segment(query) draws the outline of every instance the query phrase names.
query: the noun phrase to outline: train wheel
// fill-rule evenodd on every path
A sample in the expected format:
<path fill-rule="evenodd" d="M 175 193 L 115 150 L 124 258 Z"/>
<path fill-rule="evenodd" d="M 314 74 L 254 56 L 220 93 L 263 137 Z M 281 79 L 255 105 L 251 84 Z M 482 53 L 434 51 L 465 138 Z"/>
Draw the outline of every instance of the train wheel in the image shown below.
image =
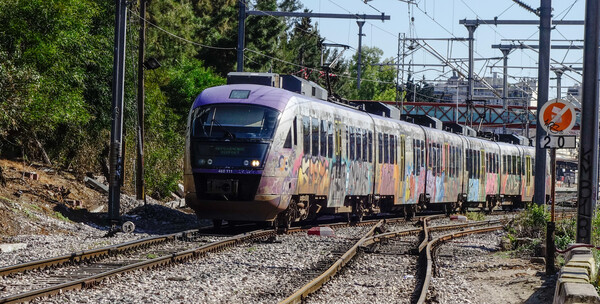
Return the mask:
<path fill-rule="evenodd" d="M 297 204 L 295 200 L 291 200 L 287 209 L 279 214 L 277 217 L 277 227 L 286 231 L 290 228 L 292 223 L 298 219 L 299 215 L 298 205 Z"/>
<path fill-rule="evenodd" d="M 414 218 L 416 211 L 416 206 L 414 205 L 407 205 L 409 206 L 404 206 L 404 213 L 406 220 L 410 220 Z"/>
<path fill-rule="evenodd" d="M 356 221 L 357 222 L 362 222 L 365 212 L 365 210 L 364 205 L 362 200 L 360 200 L 355 203 L 354 213 Z"/>

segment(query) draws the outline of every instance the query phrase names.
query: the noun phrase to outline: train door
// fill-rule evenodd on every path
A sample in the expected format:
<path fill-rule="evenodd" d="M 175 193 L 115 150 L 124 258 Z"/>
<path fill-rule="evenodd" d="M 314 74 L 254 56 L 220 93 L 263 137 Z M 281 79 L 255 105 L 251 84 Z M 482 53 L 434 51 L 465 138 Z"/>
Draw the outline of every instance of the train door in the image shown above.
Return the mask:
<path fill-rule="evenodd" d="M 331 180 L 330 192 L 329 197 L 332 197 L 329 201 L 328 207 L 343 207 L 346 185 L 346 178 L 344 178 L 344 164 L 342 156 L 342 142 L 343 134 L 342 136 L 343 124 L 337 116 L 334 122 L 334 153 L 332 161 Z"/>
<path fill-rule="evenodd" d="M 531 156 L 527 155 L 525 157 L 525 186 L 526 192 L 524 196 L 528 197 L 523 199 L 529 201 L 529 199 L 533 194 L 531 190 L 532 189 L 531 184 L 532 186 L 532 165 Z"/>
<path fill-rule="evenodd" d="M 486 154 L 484 149 L 480 149 L 479 163 L 480 161 L 479 168 L 479 195 L 480 201 L 485 201 L 486 195 L 486 188 L 487 184 L 486 182 L 487 178 L 486 173 L 486 165 L 487 159 Z"/>
<path fill-rule="evenodd" d="M 405 161 L 406 157 L 405 150 L 406 152 L 405 145 L 405 135 L 400 135 L 399 152 L 399 160 L 398 164 L 399 170 L 399 193 L 397 203 L 404 204 L 407 198 L 405 196 L 407 184 L 406 186 L 406 172 Z"/>

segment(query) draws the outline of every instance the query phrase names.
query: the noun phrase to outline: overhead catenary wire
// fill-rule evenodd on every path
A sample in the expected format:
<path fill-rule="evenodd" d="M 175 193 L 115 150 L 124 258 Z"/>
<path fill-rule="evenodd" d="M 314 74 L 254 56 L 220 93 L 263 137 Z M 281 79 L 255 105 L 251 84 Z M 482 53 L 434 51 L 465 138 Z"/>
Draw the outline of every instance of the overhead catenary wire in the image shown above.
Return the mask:
<path fill-rule="evenodd" d="M 158 29 L 172 37 L 194 45 L 211 49 L 226 50 L 237 50 L 237 48 L 231 47 L 220 47 L 212 46 L 200 43 L 184 38 L 173 33 L 149 21 L 145 18 L 142 18 L 138 13 L 131 12 L 139 18 L 150 25 Z M 297 64 L 272 56 L 265 54 L 255 50 L 248 48 L 243 49 L 261 56 L 269 58 L 273 60 L 312 71 L 321 72 L 326 72 L 326 71 Z M 386 84 L 395 84 L 395 82 L 381 81 L 373 79 L 362 79 L 361 77 L 361 81 L 365 81 L 370 82 Z M 349 76 L 347 75 L 339 74 L 337 76 L 352 79 L 358 79 L 355 77 Z"/>
<path fill-rule="evenodd" d="M 134 11 L 130 11 L 131 13 L 141 19 L 148 24 L 173 37 L 194 45 L 199 46 L 205 48 L 219 50 L 232 50 L 230 51 L 237 50 L 237 48 L 235 47 L 228 47 L 212 46 L 192 41 L 180 36 L 173 33 L 151 22 L 144 17 L 142 17 Z"/>

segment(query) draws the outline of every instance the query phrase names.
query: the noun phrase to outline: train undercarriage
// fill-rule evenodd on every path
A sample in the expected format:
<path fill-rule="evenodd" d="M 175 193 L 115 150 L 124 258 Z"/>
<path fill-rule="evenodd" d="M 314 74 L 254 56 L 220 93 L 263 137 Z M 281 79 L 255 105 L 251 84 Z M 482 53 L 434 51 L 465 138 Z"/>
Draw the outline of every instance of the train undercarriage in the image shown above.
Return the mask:
<path fill-rule="evenodd" d="M 469 202 L 464 194 L 459 195 L 456 202 L 438 203 L 430 203 L 429 197 L 421 195 L 418 204 L 393 204 L 394 200 L 394 196 L 348 196 L 345 200 L 344 206 L 335 208 L 327 207 L 327 197 L 308 194 L 303 195 L 292 195 L 287 209 L 280 213 L 272 223 L 273 226 L 281 228 L 289 228 L 293 222 L 309 221 L 323 215 L 346 215 L 349 221 L 361 222 L 364 216 L 373 215 L 381 213 L 388 213 L 401 214 L 410 220 L 418 212 L 427 210 L 432 211 L 442 211 L 449 215 L 456 212 L 464 213 L 472 209 L 476 209 L 483 212 L 490 212 L 495 209 L 510 210 L 524 208 L 525 204 L 521 199 L 521 195 L 488 195 L 485 202 Z"/>

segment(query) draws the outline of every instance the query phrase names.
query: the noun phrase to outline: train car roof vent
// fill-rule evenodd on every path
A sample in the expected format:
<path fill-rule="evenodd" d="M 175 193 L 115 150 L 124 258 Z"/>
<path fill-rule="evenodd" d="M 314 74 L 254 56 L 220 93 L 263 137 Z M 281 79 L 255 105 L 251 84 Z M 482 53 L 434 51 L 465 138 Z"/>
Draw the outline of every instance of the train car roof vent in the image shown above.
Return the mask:
<path fill-rule="evenodd" d="M 426 127 L 442 130 L 443 126 L 441 120 L 438 119 L 427 115 L 402 114 L 401 117 L 402 120 Z"/>
<path fill-rule="evenodd" d="M 443 129 L 446 131 L 471 137 L 476 137 L 477 133 L 474 129 L 467 126 L 458 124 L 454 122 L 443 122 Z"/>
<path fill-rule="evenodd" d="M 512 134 L 498 134 L 498 141 L 503 142 L 520 145 L 524 145 L 527 146 L 531 145 L 529 138 L 518 135 Z"/>
<path fill-rule="evenodd" d="M 290 91 L 307 96 L 323 100 L 327 100 L 328 95 L 327 90 L 315 83 L 301 78 L 293 75 L 282 75 L 281 88 Z"/>
<path fill-rule="evenodd" d="M 254 84 L 275 87 L 280 88 L 280 78 L 279 74 L 273 73 L 266 73 L 244 72 L 231 72 L 227 74 L 227 84 Z"/>
<path fill-rule="evenodd" d="M 498 141 L 498 135 L 493 132 L 483 131 L 478 131 L 477 133 L 477 137 L 478 137 L 493 141 Z"/>
<path fill-rule="evenodd" d="M 381 102 L 373 101 L 357 100 L 353 100 L 352 103 L 362 105 L 364 111 L 373 114 L 394 119 L 399 120 L 400 118 L 400 111 L 398 108 L 385 104 Z"/>

